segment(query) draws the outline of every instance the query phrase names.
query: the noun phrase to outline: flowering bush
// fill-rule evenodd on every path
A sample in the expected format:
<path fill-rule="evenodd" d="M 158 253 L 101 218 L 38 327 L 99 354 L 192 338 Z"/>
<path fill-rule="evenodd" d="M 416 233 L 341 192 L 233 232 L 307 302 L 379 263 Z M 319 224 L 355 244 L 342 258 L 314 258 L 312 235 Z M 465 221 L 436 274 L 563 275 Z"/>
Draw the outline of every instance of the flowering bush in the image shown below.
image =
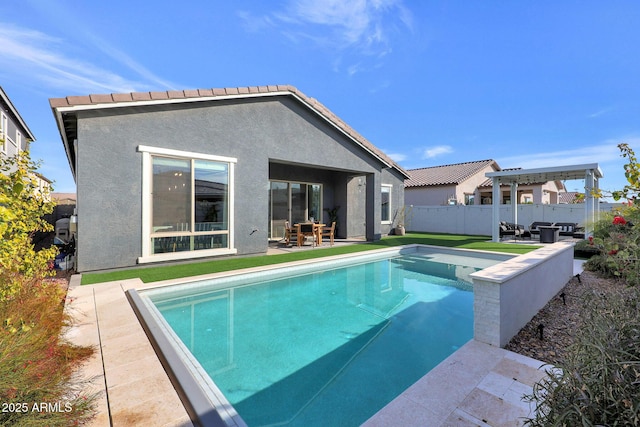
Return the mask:
<path fill-rule="evenodd" d="M 601 220 L 594 224 L 593 236 L 589 238 L 588 245 L 596 249 L 599 254 L 590 258 L 585 267 L 591 270 L 600 272 L 609 277 L 616 277 L 624 279 L 629 285 L 640 285 L 640 229 L 634 224 L 640 224 L 640 200 L 637 196 L 640 192 L 640 164 L 638 164 L 633 150 L 627 144 L 620 144 L 620 148 L 623 156 L 629 158 L 629 163 L 625 165 L 625 175 L 629 183 L 623 190 L 611 194 L 617 201 L 622 197 L 626 198 L 621 208 L 609 214 L 603 214 Z"/>

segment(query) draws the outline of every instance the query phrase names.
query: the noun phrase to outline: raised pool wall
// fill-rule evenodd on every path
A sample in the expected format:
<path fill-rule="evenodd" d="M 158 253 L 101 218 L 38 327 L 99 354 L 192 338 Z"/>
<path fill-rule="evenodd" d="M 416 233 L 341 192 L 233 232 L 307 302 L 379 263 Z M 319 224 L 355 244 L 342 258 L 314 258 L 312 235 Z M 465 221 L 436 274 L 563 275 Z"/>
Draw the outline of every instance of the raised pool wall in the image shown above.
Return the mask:
<path fill-rule="evenodd" d="M 558 242 L 508 260 L 471 274 L 474 292 L 474 340 L 503 348 L 523 327 L 563 288 L 573 275 L 573 242 Z"/>

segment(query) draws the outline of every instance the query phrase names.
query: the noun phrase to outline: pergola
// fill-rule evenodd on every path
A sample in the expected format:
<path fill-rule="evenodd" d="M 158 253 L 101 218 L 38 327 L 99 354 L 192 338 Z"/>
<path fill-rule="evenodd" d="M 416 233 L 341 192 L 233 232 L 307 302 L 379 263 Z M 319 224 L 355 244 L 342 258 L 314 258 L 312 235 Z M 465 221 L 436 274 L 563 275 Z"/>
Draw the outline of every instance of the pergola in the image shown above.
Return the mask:
<path fill-rule="evenodd" d="M 500 200 L 501 202 L 500 184 L 511 185 L 511 202 L 513 206 L 513 223 L 517 223 L 517 190 L 518 184 L 525 184 L 552 181 L 572 180 L 585 179 L 585 216 L 584 225 L 588 228 L 597 217 L 599 210 L 599 204 L 593 195 L 593 190 L 599 189 L 599 180 L 604 176 L 597 163 L 587 164 L 530 169 L 509 170 L 486 173 L 486 176 L 492 179 L 493 183 L 492 205 L 493 209 L 492 214 L 492 241 L 499 242 Z M 586 228 L 587 236 L 590 230 Z"/>

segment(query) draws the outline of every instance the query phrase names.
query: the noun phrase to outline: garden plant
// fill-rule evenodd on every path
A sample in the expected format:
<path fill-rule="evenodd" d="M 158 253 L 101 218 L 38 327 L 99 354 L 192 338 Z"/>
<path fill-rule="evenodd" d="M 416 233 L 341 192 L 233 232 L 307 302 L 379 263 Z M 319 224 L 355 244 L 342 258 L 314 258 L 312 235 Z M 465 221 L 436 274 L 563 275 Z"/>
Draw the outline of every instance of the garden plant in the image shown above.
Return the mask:
<path fill-rule="evenodd" d="M 620 285 L 620 291 L 605 296 L 595 293 L 584 298 L 582 316 L 584 324 L 576 330 L 576 340 L 570 348 L 565 362 L 548 371 L 549 377 L 536 384 L 529 400 L 536 403 L 537 410 L 534 417 L 525 421 L 528 426 L 640 426 L 640 277 L 638 261 L 640 257 L 640 198 L 640 167 L 633 151 L 627 144 L 619 144 L 619 148 L 628 162 L 625 166 L 625 174 L 628 184 L 621 190 L 610 193 L 615 200 L 625 200 L 622 208 L 603 216 L 594 226 L 593 235 L 583 242 L 584 246 L 593 248 L 597 254 L 584 263 L 586 268 L 612 279 L 611 286 Z"/>
<path fill-rule="evenodd" d="M 76 425 L 92 417 L 94 397 L 84 394 L 81 388 L 82 384 L 74 378 L 74 371 L 82 361 L 92 355 L 94 349 L 72 345 L 61 337 L 70 322 L 69 316 L 64 310 L 66 291 L 57 281 L 52 280 L 52 262 L 57 252 L 55 248 L 35 250 L 32 239 L 35 232 L 50 232 L 52 227 L 42 219 L 43 215 L 52 212 L 54 206 L 47 191 L 39 188 L 34 175 L 37 167 L 26 151 L 15 157 L 0 157 L 0 426 L 59 426 Z"/>

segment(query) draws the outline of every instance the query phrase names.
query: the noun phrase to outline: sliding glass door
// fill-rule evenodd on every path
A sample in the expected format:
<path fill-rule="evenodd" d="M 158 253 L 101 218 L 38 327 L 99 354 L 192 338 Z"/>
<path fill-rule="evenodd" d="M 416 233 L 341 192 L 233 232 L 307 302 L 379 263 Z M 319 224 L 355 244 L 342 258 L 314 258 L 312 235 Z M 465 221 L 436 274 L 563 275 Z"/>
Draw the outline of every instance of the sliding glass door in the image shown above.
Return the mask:
<path fill-rule="evenodd" d="M 270 181 L 270 208 L 269 235 L 271 239 L 280 239 L 284 237 L 284 230 L 285 222 L 288 221 L 293 224 L 310 220 L 317 220 L 321 219 L 322 206 L 322 185 L 297 182 Z"/>

